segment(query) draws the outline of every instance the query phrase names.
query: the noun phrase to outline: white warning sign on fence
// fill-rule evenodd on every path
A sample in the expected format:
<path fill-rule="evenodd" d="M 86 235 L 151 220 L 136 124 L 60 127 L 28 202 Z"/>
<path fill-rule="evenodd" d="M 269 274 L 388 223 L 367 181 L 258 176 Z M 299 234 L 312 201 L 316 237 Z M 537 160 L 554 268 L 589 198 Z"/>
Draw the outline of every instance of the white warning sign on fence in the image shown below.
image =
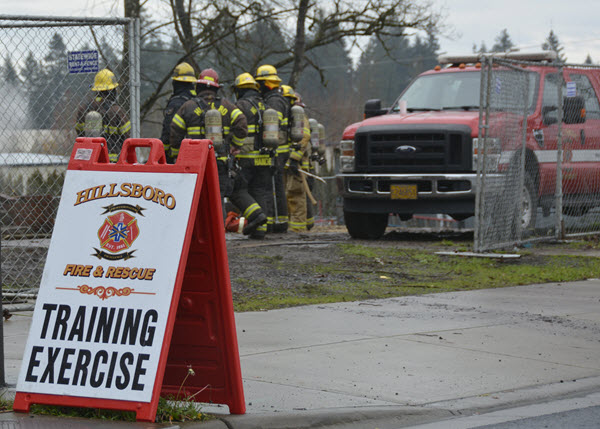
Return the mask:
<path fill-rule="evenodd" d="M 194 193 L 197 175 L 68 170 L 65 182 L 18 381 L 17 391 L 121 400 L 150 402 L 153 390 Z"/>
<path fill-rule="evenodd" d="M 577 94 L 577 89 L 576 82 L 572 81 L 566 83 L 566 97 L 575 97 Z"/>

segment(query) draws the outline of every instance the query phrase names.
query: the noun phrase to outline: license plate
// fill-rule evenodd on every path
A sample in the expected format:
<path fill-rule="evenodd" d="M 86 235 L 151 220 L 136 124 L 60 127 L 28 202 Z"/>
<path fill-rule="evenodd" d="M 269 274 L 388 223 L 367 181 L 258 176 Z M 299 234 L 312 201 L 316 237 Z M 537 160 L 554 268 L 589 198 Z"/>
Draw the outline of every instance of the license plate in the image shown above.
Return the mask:
<path fill-rule="evenodd" d="M 417 199 L 417 185 L 391 185 L 390 187 L 391 195 L 391 199 L 409 199 L 413 200 Z"/>

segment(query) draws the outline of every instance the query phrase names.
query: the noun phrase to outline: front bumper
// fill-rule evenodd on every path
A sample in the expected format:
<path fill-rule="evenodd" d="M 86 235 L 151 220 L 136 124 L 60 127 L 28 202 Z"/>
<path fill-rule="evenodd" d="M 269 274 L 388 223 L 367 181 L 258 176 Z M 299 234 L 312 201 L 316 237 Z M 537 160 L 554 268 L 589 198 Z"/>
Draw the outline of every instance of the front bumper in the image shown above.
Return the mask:
<path fill-rule="evenodd" d="M 344 198 L 344 209 L 351 212 L 408 214 L 421 213 L 466 214 L 474 214 L 477 183 L 477 173 L 461 173 L 456 174 L 338 174 L 336 177 L 339 194 Z M 391 185 L 417 185 L 417 199 L 391 199 Z M 496 176 L 492 177 L 488 176 L 486 180 L 497 180 Z"/>

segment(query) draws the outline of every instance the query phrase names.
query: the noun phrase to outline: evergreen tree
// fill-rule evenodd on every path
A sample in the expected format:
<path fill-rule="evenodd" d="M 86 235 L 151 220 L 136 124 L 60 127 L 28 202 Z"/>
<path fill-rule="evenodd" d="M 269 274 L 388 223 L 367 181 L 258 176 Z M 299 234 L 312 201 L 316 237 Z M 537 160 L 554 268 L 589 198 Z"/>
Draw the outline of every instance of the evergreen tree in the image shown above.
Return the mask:
<path fill-rule="evenodd" d="M 358 93 L 363 102 L 369 99 L 381 99 L 384 106 L 389 106 L 410 79 L 408 64 L 412 59 L 409 54 L 409 43 L 406 37 L 394 38 L 390 40 L 379 40 L 373 36 L 360 58 L 356 73 Z"/>
<path fill-rule="evenodd" d="M 484 53 L 488 52 L 487 46 L 486 46 L 484 41 L 482 41 L 480 46 L 478 48 L 477 44 L 474 43 L 472 49 L 473 53 Z"/>
<path fill-rule="evenodd" d="M 170 42 L 166 42 L 157 37 L 153 37 L 142 41 L 140 63 L 141 83 L 140 94 L 142 100 L 146 100 L 156 91 L 160 84 L 161 80 L 167 76 L 171 83 L 170 72 L 178 63 L 182 62 L 183 51 L 177 42 L 176 38 L 172 38 Z M 160 135 L 162 126 L 164 108 L 172 91 L 172 85 L 169 81 L 159 95 L 161 101 L 153 106 L 152 110 L 146 111 L 142 120 L 141 136 L 155 137 Z M 193 64 L 193 61 L 185 59 L 188 63 Z"/>
<path fill-rule="evenodd" d="M 48 54 L 44 58 L 44 68 L 47 80 L 41 88 L 40 98 L 46 101 L 43 111 L 37 112 L 38 124 L 39 128 L 46 129 L 55 128 L 57 117 L 63 114 L 67 100 L 64 96 L 69 84 L 67 80 L 68 72 L 65 67 L 65 63 L 67 56 L 66 46 L 61 36 L 56 32 L 50 41 Z M 58 128 L 63 128 L 62 123 Z"/>
<path fill-rule="evenodd" d="M 357 112 L 360 108 L 360 103 L 356 98 L 352 83 L 353 76 L 352 61 L 342 40 L 337 42 L 315 48 L 305 55 L 307 65 L 300 75 L 296 88 L 307 106 L 307 114 L 311 117 L 316 119 L 325 126 L 327 141 L 338 139 L 347 124 L 355 121 Z M 307 39 L 310 44 L 312 34 L 308 34 Z"/>
<path fill-rule="evenodd" d="M 130 70 L 120 70 L 119 68 L 121 64 L 121 58 L 122 56 L 120 52 L 115 52 L 113 43 L 112 44 L 104 38 L 100 42 L 100 49 L 101 56 L 99 64 L 100 69 L 107 68 L 115 73 L 118 79 L 120 77 L 119 74 L 123 73 L 128 76 Z"/>
<path fill-rule="evenodd" d="M 271 17 L 264 17 L 260 20 L 257 16 L 258 21 L 240 36 L 235 42 L 237 53 L 237 65 L 242 68 L 239 73 L 246 71 L 254 75 L 257 67 L 263 64 L 270 64 L 274 65 L 284 58 L 284 53 L 287 48 L 287 43 L 283 34 L 283 30 L 277 21 Z M 285 70 L 280 67 L 277 72 L 285 83 L 287 79 Z M 231 70 L 231 65 L 224 68 Z"/>
<path fill-rule="evenodd" d="M 4 60 L 4 65 L 2 69 L 2 81 L 7 84 L 13 85 L 18 85 L 20 82 L 18 74 L 13 64 L 11 58 L 7 55 Z"/>
<path fill-rule="evenodd" d="M 9 55 L 5 55 L 4 64 L 0 71 L 0 89 L 2 96 L 2 103 L 0 106 L 3 125 L 4 129 L 21 129 L 27 126 L 26 120 L 28 112 L 27 105 L 27 100 L 22 83 Z"/>
<path fill-rule="evenodd" d="M 506 52 L 515 46 L 510 37 L 508 33 L 507 29 L 503 29 L 499 35 L 495 38 L 495 43 L 492 47 L 491 52 Z"/>
<path fill-rule="evenodd" d="M 24 128 L 43 128 L 44 120 L 39 117 L 40 113 L 46 108 L 48 101 L 41 97 L 46 88 L 47 76 L 40 63 L 31 51 L 29 51 L 20 73 L 24 78 L 24 85 L 27 98 L 27 108 L 28 112 L 27 117 L 27 124 L 24 124 Z"/>
<path fill-rule="evenodd" d="M 417 37 L 411 46 L 408 37 L 394 37 L 386 39 L 372 38 L 367 47 L 361 56 L 356 73 L 358 82 L 357 87 L 362 100 L 378 98 L 382 100 L 382 105 L 390 106 L 411 81 L 420 73 L 434 67 L 437 63 L 437 57 L 436 53 L 439 49 L 439 45 L 435 36 L 429 33 L 427 41 Z"/>
<path fill-rule="evenodd" d="M 584 64 L 589 65 L 593 65 L 593 62 L 591 57 L 589 53 L 588 53 L 586 58 L 584 62 Z"/>
<path fill-rule="evenodd" d="M 178 64 L 183 53 L 182 49 L 178 46 L 176 39 L 172 38 L 170 42 L 166 42 L 157 37 L 153 37 L 143 41 L 141 47 L 140 69 L 141 73 L 141 87 L 140 91 L 142 100 L 145 99 L 155 90 L 158 83 L 166 74 Z M 172 85 L 168 85 L 165 89 L 165 93 L 169 93 Z"/>
<path fill-rule="evenodd" d="M 564 63 L 568 60 L 564 54 L 564 49 L 555 33 L 551 29 L 550 32 L 544 43 L 542 45 L 542 49 L 548 51 L 552 51 L 556 52 L 558 60 Z"/>
<path fill-rule="evenodd" d="M 44 59 L 49 66 L 55 66 L 58 64 L 63 64 L 64 62 L 66 51 L 66 46 L 61 36 L 56 32 L 52 37 L 52 38 L 49 44 L 49 51 Z"/>

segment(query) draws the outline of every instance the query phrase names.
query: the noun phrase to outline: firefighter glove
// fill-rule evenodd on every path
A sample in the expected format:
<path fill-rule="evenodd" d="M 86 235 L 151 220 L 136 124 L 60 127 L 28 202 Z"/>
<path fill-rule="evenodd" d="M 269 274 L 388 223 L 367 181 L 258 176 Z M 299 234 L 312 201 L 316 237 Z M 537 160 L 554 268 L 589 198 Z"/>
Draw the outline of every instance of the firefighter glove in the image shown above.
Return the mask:
<path fill-rule="evenodd" d="M 299 165 L 298 161 L 290 158 L 287 162 L 286 165 L 287 171 L 297 176 L 300 174 L 299 171 Z"/>

